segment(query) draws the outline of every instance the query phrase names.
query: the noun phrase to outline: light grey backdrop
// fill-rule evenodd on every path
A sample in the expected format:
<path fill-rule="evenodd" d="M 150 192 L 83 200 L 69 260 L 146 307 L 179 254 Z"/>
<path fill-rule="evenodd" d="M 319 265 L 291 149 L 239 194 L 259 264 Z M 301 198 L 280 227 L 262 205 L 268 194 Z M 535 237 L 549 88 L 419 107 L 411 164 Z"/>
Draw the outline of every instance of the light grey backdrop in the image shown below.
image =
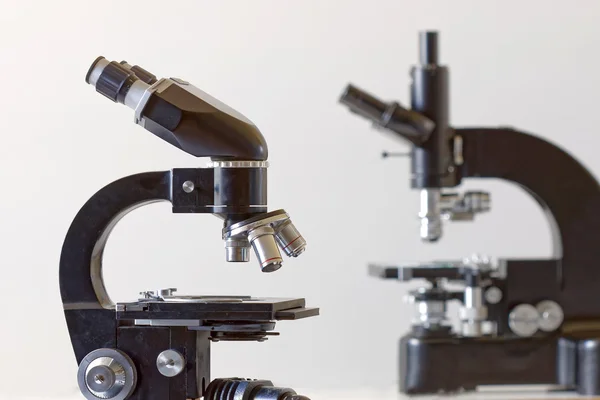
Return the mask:
<path fill-rule="evenodd" d="M 441 59 L 451 70 L 451 121 L 457 125 L 510 125 L 539 134 L 566 147 L 597 175 L 600 114 L 597 108 L 600 4 L 592 1 L 383 1 L 313 0 L 300 2 L 266 1 L 0 1 L 0 113 L 2 117 L 0 229 L 2 248 L 2 309 L 0 393 L 7 395 L 64 394 L 74 392 L 76 367 L 62 315 L 57 277 L 59 253 L 69 224 L 81 205 L 98 189 L 123 175 L 152 170 L 205 165 L 200 161 L 170 147 L 132 123 L 132 111 L 105 99 L 84 83 L 85 71 L 98 54 L 143 66 L 159 76 L 181 76 L 253 119 L 268 140 L 270 152 L 269 192 L 271 208 L 286 208 L 308 241 L 308 251 L 273 275 L 261 274 L 256 264 L 228 264 L 224 261 L 219 220 L 208 216 L 171 215 L 168 204 L 151 205 L 126 217 L 114 231 L 106 253 L 106 282 L 114 300 L 132 300 L 142 289 L 175 286 L 186 294 L 249 294 L 263 296 L 303 296 L 322 309 L 321 317 L 278 325 L 282 335 L 265 343 L 220 343 L 213 346 L 213 376 L 265 377 L 282 384 L 316 388 L 392 386 L 396 379 L 397 339 L 408 327 L 411 308 L 401 302 L 407 286 L 367 278 L 366 265 L 371 261 L 394 262 L 459 257 L 478 251 L 495 256 L 549 256 L 550 240 L 547 224 L 535 202 L 518 189 L 502 182 L 471 182 L 468 187 L 493 191 L 493 212 L 472 224 L 447 226 L 445 238 L 436 246 L 421 244 L 418 237 L 418 196 L 408 185 L 409 164 L 406 159 L 380 160 L 381 150 L 405 151 L 407 145 L 387 138 L 337 104 L 337 98 L 349 80 L 386 99 L 408 100 L 409 68 L 417 58 L 417 30 L 431 28 L 441 30 Z"/>

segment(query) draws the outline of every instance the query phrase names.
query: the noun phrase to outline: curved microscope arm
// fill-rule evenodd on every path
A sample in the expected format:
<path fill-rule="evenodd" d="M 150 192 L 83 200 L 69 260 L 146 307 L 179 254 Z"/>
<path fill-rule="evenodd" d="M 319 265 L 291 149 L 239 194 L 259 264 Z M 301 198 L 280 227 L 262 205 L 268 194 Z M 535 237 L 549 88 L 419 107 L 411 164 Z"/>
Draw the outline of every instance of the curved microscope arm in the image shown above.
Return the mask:
<path fill-rule="evenodd" d="M 246 218 L 250 215 L 267 212 L 266 189 L 266 168 L 198 168 L 194 169 L 174 169 L 170 171 L 141 173 L 120 179 L 106 186 L 90 198 L 74 219 L 65 238 L 61 254 L 59 276 L 62 301 L 69 330 L 79 363 L 88 352 L 98 347 L 99 340 L 107 347 L 114 347 L 116 324 L 114 304 L 110 300 L 102 278 L 102 259 L 104 247 L 112 230 L 122 217 L 138 207 L 158 201 L 171 201 L 174 213 L 211 213 L 235 221 Z M 185 183 L 193 183 L 193 189 L 187 192 Z"/>
<path fill-rule="evenodd" d="M 89 199 L 78 213 L 71 225 L 64 241 L 60 261 L 59 276 L 61 295 L 67 323 L 78 364 L 91 351 L 98 347 L 98 342 L 104 343 L 104 347 L 116 348 L 116 323 L 114 307 L 106 291 L 102 277 L 102 256 L 107 239 L 115 225 L 128 213 L 138 207 L 158 201 L 170 201 L 171 171 L 136 174 L 120 179 L 106 186 Z"/>
<path fill-rule="evenodd" d="M 63 245 L 60 262 L 60 284 L 62 300 L 65 310 L 86 309 L 113 309 L 114 305 L 107 294 L 102 277 L 102 258 L 105 245 L 114 226 L 129 212 L 144 205 L 159 201 L 170 201 L 170 171 L 138 174 L 126 177 L 109 184 L 94 195 L 81 209 L 72 223 Z"/>
<path fill-rule="evenodd" d="M 463 138 L 463 153 L 464 163 L 460 171 L 462 178 L 498 178 L 513 182 L 526 189 L 541 205 L 550 221 L 554 240 L 554 268 L 534 260 L 530 263 L 521 262 L 518 268 L 512 268 L 507 274 L 508 286 L 512 288 L 522 287 L 522 293 L 512 293 L 509 297 L 517 296 L 519 301 L 537 301 L 543 295 L 534 288 L 544 286 L 544 295 L 560 301 L 567 317 L 598 315 L 600 308 L 593 299 L 596 295 L 598 281 L 600 277 L 600 269 L 596 266 L 600 251 L 596 236 L 600 229 L 600 188 L 598 182 L 590 172 L 574 158 L 562 149 L 541 138 L 511 129 L 477 128 L 455 129 L 455 134 Z M 522 283 L 511 286 L 510 281 Z"/>
<path fill-rule="evenodd" d="M 461 172 L 463 178 L 498 178 L 518 184 L 534 197 L 549 217 L 553 230 L 553 251 L 555 258 L 570 258 L 582 253 L 592 251 L 596 245 L 589 235 L 578 240 L 564 241 L 582 231 L 596 232 L 600 226 L 600 219 L 594 207 L 599 206 L 600 196 L 600 187 L 596 179 L 586 168 L 567 152 L 542 138 L 508 128 L 463 128 L 454 130 L 456 134 L 464 139 L 463 157 L 465 161 Z"/>

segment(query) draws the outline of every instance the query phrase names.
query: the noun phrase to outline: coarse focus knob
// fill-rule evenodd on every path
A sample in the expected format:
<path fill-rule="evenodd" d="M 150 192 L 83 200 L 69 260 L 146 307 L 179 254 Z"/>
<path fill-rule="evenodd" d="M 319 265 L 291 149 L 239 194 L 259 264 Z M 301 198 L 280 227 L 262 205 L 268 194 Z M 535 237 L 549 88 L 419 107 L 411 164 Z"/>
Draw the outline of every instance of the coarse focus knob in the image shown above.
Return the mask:
<path fill-rule="evenodd" d="M 125 400 L 132 394 L 135 389 L 137 382 L 137 371 L 131 359 L 123 352 L 119 350 L 107 348 L 102 348 L 90 352 L 82 361 L 79 366 L 78 373 L 78 384 L 81 392 L 86 399 L 91 400 L 103 399 L 120 400 Z"/>

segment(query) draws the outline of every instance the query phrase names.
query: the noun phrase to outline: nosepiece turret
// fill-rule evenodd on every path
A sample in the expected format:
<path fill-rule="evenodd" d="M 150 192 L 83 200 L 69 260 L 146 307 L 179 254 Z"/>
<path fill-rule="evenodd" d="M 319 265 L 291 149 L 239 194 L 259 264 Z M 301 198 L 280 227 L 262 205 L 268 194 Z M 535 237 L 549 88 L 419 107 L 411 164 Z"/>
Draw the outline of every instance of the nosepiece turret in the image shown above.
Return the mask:
<path fill-rule="evenodd" d="M 281 251 L 290 257 L 297 257 L 306 250 L 306 241 L 294 225 L 289 216 L 284 210 L 278 210 L 258 215 L 243 221 L 226 226 L 223 230 L 223 239 L 225 243 L 227 262 L 249 261 L 249 248 L 252 247 L 263 272 L 274 272 L 282 266 L 283 261 Z"/>

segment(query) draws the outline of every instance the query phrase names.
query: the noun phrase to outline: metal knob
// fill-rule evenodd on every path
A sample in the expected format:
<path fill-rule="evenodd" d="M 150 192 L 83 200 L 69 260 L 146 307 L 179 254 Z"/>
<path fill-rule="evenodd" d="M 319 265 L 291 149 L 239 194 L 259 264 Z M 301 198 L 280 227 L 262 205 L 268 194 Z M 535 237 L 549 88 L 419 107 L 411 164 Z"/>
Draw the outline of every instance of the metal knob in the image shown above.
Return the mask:
<path fill-rule="evenodd" d="M 107 348 L 102 348 L 90 352 L 82 361 L 78 370 L 78 382 L 80 390 L 86 399 L 91 400 L 103 399 L 120 400 L 125 400 L 132 394 L 135 389 L 137 382 L 137 372 L 131 359 L 123 352 L 119 350 Z"/>
<path fill-rule="evenodd" d="M 185 359 L 182 354 L 175 350 L 170 349 L 162 352 L 158 355 L 156 362 L 157 368 L 160 373 L 164 376 L 169 377 L 174 377 L 180 374 L 183 370 L 185 366 Z"/>
<path fill-rule="evenodd" d="M 521 337 L 529 337 L 534 335 L 538 331 L 539 325 L 539 314 L 537 308 L 529 304 L 520 304 L 513 308 L 509 315 L 509 327 L 515 334 Z"/>
<path fill-rule="evenodd" d="M 557 330 L 561 326 L 564 319 L 564 314 L 562 309 L 560 305 L 556 302 L 549 300 L 539 302 L 536 306 L 539 316 L 539 329 L 546 332 L 551 332 Z"/>

